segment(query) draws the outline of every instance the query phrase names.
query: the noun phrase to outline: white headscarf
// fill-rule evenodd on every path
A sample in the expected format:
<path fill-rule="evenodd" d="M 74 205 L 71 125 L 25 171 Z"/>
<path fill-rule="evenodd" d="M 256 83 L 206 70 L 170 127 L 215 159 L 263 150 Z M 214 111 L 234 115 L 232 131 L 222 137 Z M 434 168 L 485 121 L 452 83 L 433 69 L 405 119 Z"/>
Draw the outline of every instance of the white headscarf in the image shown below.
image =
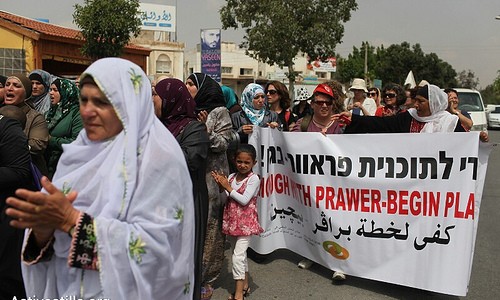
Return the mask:
<path fill-rule="evenodd" d="M 68 267 L 67 263 L 71 240 L 67 234 L 59 231 L 55 233 L 54 256 L 46 268 L 44 262 L 23 268 L 28 295 L 47 298 L 76 295 L 86 299 L 101 296 L 111 299 L 192 299 L 192 291 L 194 263 L 194 214 L 191 181 L 182 151 L 175 139 L 162 123 L 155 117 L 151 100 L 151 85 L 145 73 L 136 65 L 126 60 L 117 58 L 106 58 L 94 62 L 81 76 L 82 80 L 89 75 L 112 104 L 124 128 L 118 135 L 108 140 L 95 142 L 88 139 L 86 131 L 82 130 L 73 144 L 65 145 L 53 181 L 56 186 L 64 191 L 70 189 L 79 192 L 74 207 L 94 217 L 94 228 L 98 253 L 99 271 L 82 270 Z"/>
<path fill-rule="evenodd" d="M 448 98 L 446 94 L 437 86 L 428 83 L 429 100 L 429 104 L 431 115 L 424 117 L 418 116 L 416 109 L 412 108 L 408 110 L 408 111 L 413 118 L 420 122 L 424 122 L 426 123 L 420 133 L 447 132 L 454 132 L 458 121 L 458 116 L 450 114 L 447 110 L 448 104 Z"/>

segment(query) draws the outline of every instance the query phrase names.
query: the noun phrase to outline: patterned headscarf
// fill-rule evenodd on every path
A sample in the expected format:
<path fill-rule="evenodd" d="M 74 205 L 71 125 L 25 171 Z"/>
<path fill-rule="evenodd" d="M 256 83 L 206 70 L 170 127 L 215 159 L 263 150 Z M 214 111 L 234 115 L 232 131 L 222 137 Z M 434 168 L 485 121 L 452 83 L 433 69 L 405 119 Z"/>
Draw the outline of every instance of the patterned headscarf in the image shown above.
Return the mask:
<path fill-rule="evenodd" d="M 194 98 L 196 105 L 196 110 L 199 111 L 205 110 L 209 112 L 218 107 L 224 106 L 225 108 L 226 103 L 220 85 L 216 81 L 206 74 L 202 73 L 193 73 L 187 78 L 192 80 L 197 87 L 198 91 Z"/>
<path fill-rule="evenodd" d="M 61 119 L 62 119 L 76 107 L 79 105 L 79 90 L 74 83 L 69 80 L 65 79 L 56 79 L 53 83 L 57 87 L 60 94 L 60 101 L 56 104 L 51 106 L 49 110 L 46 114 L 46 118 L 47 124 L 49 131 L 56 126 Z"/>
<path fill-rule="evenodd" d="M 36 96 L 32 96 L 31 100 L 32 100 L 36 110 L 44 115 L 50 108 L 50 97 L 49 92 L 50 88 L 50 84 L 54 81 L 55 78 L 56 77 L 45 71 L 40 69 L 33 70 L 28 76 L 30 80 L 36 80 L 41 82 L 45 88 L 45 91 L 40 95 Z"/>
<path fill-rule="evenodd" d="M 424 122 L 426 123 L 420 132 L 422 133 L 445 132 L 452 132 L 454 131 L 458 121 L 458 116 L 450 114 L 447 110 L 448 104 L 448 99 L 447 94 L 442 91 L 438 86 L 428 84 L 423 87 L 428 89 L 428 97 L 431 116 L 422 117 L 418 116 L 416 109 L 414 108 L 409 109 L 408 111 L 413 118 L 420 122 Z"/>
<path fill-rule="evenodd" d="M 266 110 L 267 104 L 267 98 L 265 98 L 265 102 L 263 107 L 259 110 L 255 109 L 253 105 L 253 99 L 257 93 L 261 93 L 265 94 L 262 86 L 254 83 L 249 83 L 245 88 L 242 94 L 242 108 L 245 113 L 253 125 L 259 125 L 264 118 Z"/>
<path fill-rule="evenodd" d="M 158 82 L 155 87 L 155 91 L 162 100 L 160 121 L 167 127 L 174 136 L 177 136 L 191 121 L 196 120 L 195 108 L 196 104 L 189 93 L 184 83 L 178 79 L 170 78 L 166 78 Z"/>
<path fill-rule="evenodd" d="M 137 299 L 192 299 L 193 293 L 185 286 L 192 286 L 194 279 L 194 214 L 192 185 L 183 152 L 174 137 L 156 117 L 151 100 L 151 84 L 143 70 L 128 60 L 117 58 L 105 58 L 96 61 L 83 72 L 81 84 L 85 88 L 87 78 L 92 78 L 99 89 L 110 102 L 124 129 L 114 137 L 99 141 L 90 140 L 84 128 L 73 143 L 63 145 L 63 151 L 52 183 L 64 191 L 77 191 L 78 195 L 73 204 L 75 208 L 93 217 L 92 229 L 95 233 L 99 270 L 88 270 L 68 267 L 68 261 L 71 239 L 66 232 L 56 230 L 54 234 L 53 255 L 50 261 L 41 264 L 23 265 L 23 274 L 28 278 L 25 282 L 27 294 L 45 298 L 51 295 L 80 295 L 84 292 L 81 298 Z"/>

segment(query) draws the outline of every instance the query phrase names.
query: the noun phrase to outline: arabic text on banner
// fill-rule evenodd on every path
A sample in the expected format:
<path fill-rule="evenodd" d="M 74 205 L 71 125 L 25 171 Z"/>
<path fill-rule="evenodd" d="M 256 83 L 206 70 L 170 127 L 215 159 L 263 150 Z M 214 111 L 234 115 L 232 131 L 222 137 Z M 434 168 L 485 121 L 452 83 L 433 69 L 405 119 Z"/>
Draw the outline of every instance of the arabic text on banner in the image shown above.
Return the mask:
<path fill-rule="evenodd" d="M 250 141 L 258 151 L 258 162 L 254 169 L 261 177 L 259 208 L 259 220 L 265 232 L 252 238 L 251 247 L 259 253 L 269 253 L 276 249 L 287 248 L 333 270 L 340 270 L 350 275 L 443 293 L 462 296 L 466 295 L 469 281 L 480 205 L 490 147 L 479 142 L 478 133 L 335 135 L 324 136 L 319 133 L 292 133 L 256 127 Z"/>

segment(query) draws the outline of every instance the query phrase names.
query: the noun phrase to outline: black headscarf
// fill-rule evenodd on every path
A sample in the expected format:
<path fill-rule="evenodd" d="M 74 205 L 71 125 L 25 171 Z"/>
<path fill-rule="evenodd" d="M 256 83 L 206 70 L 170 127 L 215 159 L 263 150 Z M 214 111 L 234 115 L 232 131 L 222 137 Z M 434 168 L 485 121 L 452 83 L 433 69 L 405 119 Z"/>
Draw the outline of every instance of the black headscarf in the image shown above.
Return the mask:
<path fill-rule="evenodd" d="M 216 81 L 206 74 L 200 73 L 192 73 L 187 79 L 191 79 L 196 86 L 198 91 L 194 98 L 196 105 L 196 111 L 200 111 L 205 110 L 209 112 L 214 109 L 221 106 L 225 107 L 225 101 L 222 90 L 220 86 Z"/>

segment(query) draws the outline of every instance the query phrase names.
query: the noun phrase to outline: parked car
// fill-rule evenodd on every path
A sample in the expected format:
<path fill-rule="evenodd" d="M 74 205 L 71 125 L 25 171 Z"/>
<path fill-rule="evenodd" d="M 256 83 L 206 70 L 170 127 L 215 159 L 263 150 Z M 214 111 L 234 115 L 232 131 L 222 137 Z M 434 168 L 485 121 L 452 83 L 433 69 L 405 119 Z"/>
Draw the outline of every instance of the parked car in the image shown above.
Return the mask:
<path fill-rule="evenodd" d="M 467 111 L 470 114 L 473 124 L 471 131 L 487 131 L 488 123 L 484 104 L 481 95 L 477 90 L 461 88 L 455 88 L 458 93 L 459 102 L 458 109 Z"/>
<path fill-rule="evenodd" d="M 500 127 L 500 105 L 496 105 L 494 109 L 489 112 L 489 114 L 488 127 L 492 129 L 499 129 Z"/>

